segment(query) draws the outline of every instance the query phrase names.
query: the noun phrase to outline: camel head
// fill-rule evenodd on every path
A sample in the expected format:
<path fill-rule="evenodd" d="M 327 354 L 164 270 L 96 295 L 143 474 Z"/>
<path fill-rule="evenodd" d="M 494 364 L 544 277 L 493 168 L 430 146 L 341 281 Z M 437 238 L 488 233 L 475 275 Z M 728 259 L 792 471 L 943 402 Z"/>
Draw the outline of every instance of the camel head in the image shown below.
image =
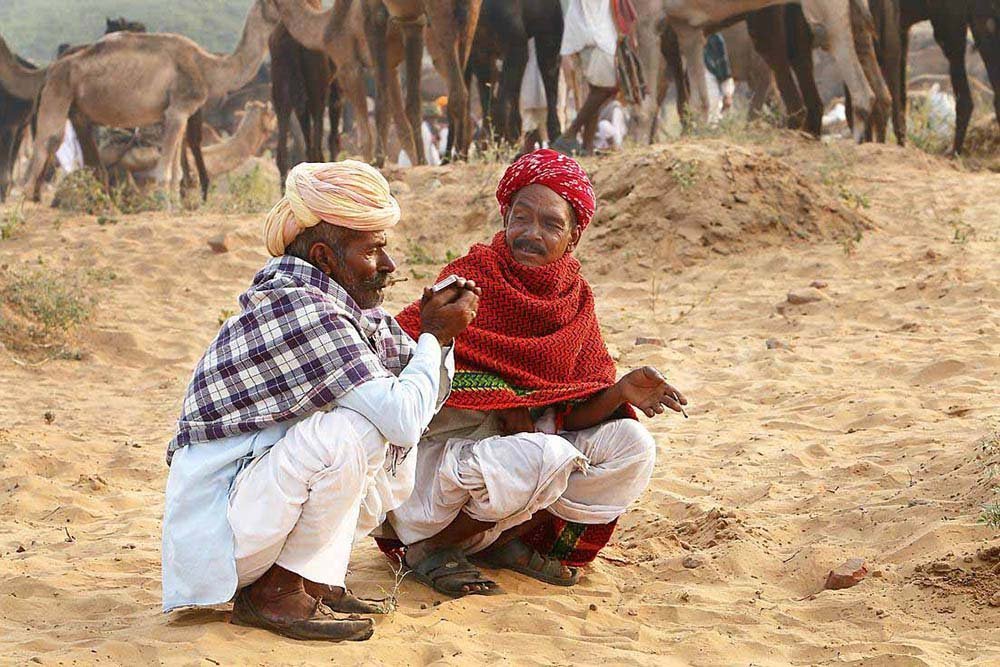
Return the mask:
<path fill-rule="evenodd" d="M 264 20 L 276 27 L 281 21 L 281 17 L 277 0 L 256 0 L 256 3 L 259 7 Z"/>

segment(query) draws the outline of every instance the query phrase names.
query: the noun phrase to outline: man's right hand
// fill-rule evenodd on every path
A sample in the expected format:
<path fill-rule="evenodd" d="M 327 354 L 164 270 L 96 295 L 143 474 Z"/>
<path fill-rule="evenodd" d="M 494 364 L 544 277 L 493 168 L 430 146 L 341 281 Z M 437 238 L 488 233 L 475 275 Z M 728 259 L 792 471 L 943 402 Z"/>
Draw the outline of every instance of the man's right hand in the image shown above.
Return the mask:
<path fill-rule="evenodd" d="M 446 289 L 436 293 L 429 287 L 424 288 L 421 309 L 421 333 L 429 333 L 435 336 L 443 347 L 447 345 L 468 326 L 475 317 L 482 291 L 473 281 L 461 278 Z"/>

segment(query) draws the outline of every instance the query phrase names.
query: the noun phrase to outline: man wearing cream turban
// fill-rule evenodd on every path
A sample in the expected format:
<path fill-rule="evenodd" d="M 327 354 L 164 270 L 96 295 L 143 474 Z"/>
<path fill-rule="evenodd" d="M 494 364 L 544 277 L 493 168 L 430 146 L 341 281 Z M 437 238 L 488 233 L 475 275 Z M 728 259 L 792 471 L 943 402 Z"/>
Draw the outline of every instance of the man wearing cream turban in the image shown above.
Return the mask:
<path fill-rule="evenodd" d="M 366 640 L 373 632 L 372 620 L 356 614 L 378 613 L 379 608 L 348 593 L 345 580 L 352 543 L 381 523 L 387 512 L 399 506 L 412 491 L 416 457 L 411 450 L 450 390 L 454 369 L 452 341 L 474 317 L 480 291 L 472 281 L 461 280 L 441 292 L 425 289 L 421 307 L 422 325 L 415 343 L 380 306 L 394 264 L 386 251 L 386 231 L 400 221 L 399 207 L 381 174 L 365 163 L 348 161 L 325 164 L 299 164 L 288 175 L 285 195 L 270 211 L 264 225 L 264 241 L 272 256 L 240 299 L 241 312 L 225 322 L 195 369 L 167 455 L 169 471 L 164 514 L 162 564 L 164 609 L 221 604 L 235 598 L 232 622 L 268 629 L 297 639 Z"/>

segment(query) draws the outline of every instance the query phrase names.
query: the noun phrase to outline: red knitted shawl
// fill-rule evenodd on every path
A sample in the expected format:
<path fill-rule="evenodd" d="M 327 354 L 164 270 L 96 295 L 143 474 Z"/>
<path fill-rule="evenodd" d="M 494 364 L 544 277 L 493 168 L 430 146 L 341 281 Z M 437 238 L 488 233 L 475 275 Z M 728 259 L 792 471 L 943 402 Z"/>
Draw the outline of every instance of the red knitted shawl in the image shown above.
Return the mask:
<path fill-rule="evenodd" d="M 604 344 L 597 321 L 592 290 L 580 274 L 580 263 L 569 253 L 552 264 L 536 267 L 519 264 L 510 254 L 501 230 L 489 245 L 476 244 L 467 255 L 452 262 L 441 271 L 442 278 L 453 273 L 476 282 L 483 291 L 476 320 L 456 339 L 456 371 L 452 393 L 446 404 L 457 409 L 497 410 L 515 407 L 539 407 L 587 397 L 614 384 L 617 369 Z M 397 317 L 398 324 L 415 338 L 420 334 L 419 300 L 406 308 Z"/>

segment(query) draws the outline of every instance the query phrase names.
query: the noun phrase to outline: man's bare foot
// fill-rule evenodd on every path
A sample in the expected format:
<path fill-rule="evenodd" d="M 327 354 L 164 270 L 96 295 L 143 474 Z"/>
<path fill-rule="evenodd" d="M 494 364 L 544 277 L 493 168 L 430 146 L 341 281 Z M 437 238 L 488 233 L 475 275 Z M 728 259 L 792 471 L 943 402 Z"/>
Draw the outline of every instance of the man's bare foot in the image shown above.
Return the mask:
<path fill-rule="evenodd" d="M 471 564 L 458 547 L 435 545 L 429 539 L 409 546 L 404 557 L 404 563 L 412 572 L 415 579 L 441 593 L 454 597 L 459 597 L 471 594 L 489 594 L 500 592 L 497 583 L 481 575 L 478 569 Z"/>
<path fill-rule="evenodd" d="M 558 559 L 542 555 L 516 537 L 499 546 L 491 547 L 476 555 L 476 560 L 490 567 L 509 569 L 552 585 L 569 586 L 578 582 L 580 572 L 575 568 L 565 566 Z"/>

